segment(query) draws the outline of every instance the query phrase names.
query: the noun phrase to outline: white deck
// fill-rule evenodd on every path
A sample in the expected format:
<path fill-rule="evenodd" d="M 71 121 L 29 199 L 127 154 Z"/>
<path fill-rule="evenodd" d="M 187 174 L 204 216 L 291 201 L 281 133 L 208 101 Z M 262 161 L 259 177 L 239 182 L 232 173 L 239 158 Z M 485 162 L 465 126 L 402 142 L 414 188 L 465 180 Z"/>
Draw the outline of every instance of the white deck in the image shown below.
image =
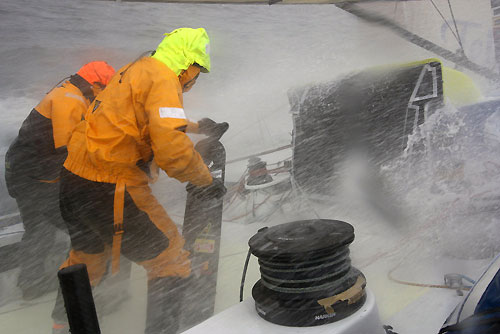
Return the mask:
<path fill-rule="evenodd" d="M 443 284 L 443 277 L 445 273 L 458 272 L 476 278 L 489 260 L 468 261 L 455 259 L 440 255 L 429 256 L 418 240 L 409 240 L 397 234 L 389 237 L 381 227 L 363 223 L 355 225 L 356 238 L 351 247 L 351 257 L 354 266 L 361 270 L 367 278 L 367 288 L 373 292 L 374 299 L 368 300 L 376 302 L 381 322 L 393 326 L 396 332 L 408 334 L 437 333 L 446 318 L 461 298 L 452 290 L 410 286 L 396 283 L 388 278 L 389 271 L 397 279 L 421 283 Z M 223 226 L 216 303 L 216 316 L 204 324 L 187 332 L 191 334 L 200 333 L 227 333 L 237 331 L 243 333 L 292 333 L 290 328 L 270 324 L 259 317 L 253 309 L 253 300 L 251 296 L 251 288 L 259 278 L 258 265 L 256 259 L 252 256 L 247 275 L 243 303 L 239 304 L 239 289 L 242 272 L 247 250 L 247 241 L 261 227 L 271 225 L 262 223 L 246 224 L 234 222 L 224 222 Z M 133 265 L 129 289 L 130 297 L 113 313 L 100 318 L 102 334 L 141 334 L 144 328 L 146 293 L 146 275 L 141 267 Z M 0 333 L 33 334 L 41 334 L 50 333 L 51 326 L 50 314 L 54 303 L 55 292 L 31 302 L 13 301 L 0 308 Z M 1 275 L 4 279 L 4 288 L 10 284 L 11 296 L 16 294 L 16 289 L 13 283 L 16 274 L 15 269 Z M 297 329 L 296 333 L 319 333 L 329 326 L 314 328 Z M 398 254 L 412 255 L 401 258 Z M 276 219 L 288 219 L 279 215 Z"/>

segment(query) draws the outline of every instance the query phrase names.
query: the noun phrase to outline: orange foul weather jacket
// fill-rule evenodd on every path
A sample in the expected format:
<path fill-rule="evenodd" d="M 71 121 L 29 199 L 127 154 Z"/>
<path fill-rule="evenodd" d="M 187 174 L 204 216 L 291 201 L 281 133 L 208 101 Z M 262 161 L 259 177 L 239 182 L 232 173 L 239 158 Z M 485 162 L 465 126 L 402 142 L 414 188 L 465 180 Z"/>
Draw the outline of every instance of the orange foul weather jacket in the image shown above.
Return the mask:
<path fill-rule="evenodd" d="M 212 178 L 200 155 L 194 149 L 193 144 L 184 131 L 188 124 L 183 108 L 182 89 L 178 76 L 163 63 L 151 57 L 145 57 L 120 69 L 108 84 L 107 88 L 98 95 L 87 111 L 84 121 L 77 126 L 68 145 L 68 157 L 64 165 L 70 172 L 88 180 L 116 184 L 114 210 L 115 232 L 120 230 L 123 219 L 123 194 L 126 189 L 139 209 L 146 212 L 151 219 L 169 239 L 169 247 L 156 258 L 142 263 L 150 277 L 173 276 L 187 276 L 191 270 L 187 257 L 189 253 L 182 249 L 184 242 L 175 225 L 151 193 L 148 183 L 148 175 L 139 167 L 145 162 L 150 162 L 153 156 L 155 163 L 170 176 L 182 182 L 188 181 L 198 186 L 205 186 L 211 184 Z M 120 234 L 116 232 L 113 241 L 113 268 L 119 255 Z M 72 262 L 70 257 L 66 265 Z"/>
<path fill-rule="evenodd" d="M 66 146 L 74 128 L 82 119 L 90 103 L 91 86 L 80 77 L 73 76 L 70 80 L 49 92 L 39 104 L 33 109 L 20 128 L 18 136 L 11 145 L 6 155 L 6 178 L 9 191 L 14 198 L 16 193 L 15 189 L 22 186 L 29 180 L 36 182 L 55 182 L 59 176 L 60 170 L 66 156 Z"/>
<path fill-rule="evenodd" d="M 170 176 L 182 182 L 188 181 L 199 186 L 209 185 L 212 181 L 211 175 L 200 156 L 194 149 L 193 144 L 183 130 L 188 124 L 183 108 L 182 89 L 178 78 L 173 71 L 155 58 L 145 57 L 136 62 L 119 70 L 120 75 L 114 76 L 105 90 L 99 94 L 88 110 L 84 121 L 78 125 L 68 148 L 69 154 L 64 166 L 70 171 L 86 179 L 99 182 L 116 183 L 123 179 L 127 185 L 145 185 L 148 181 L 147 175 L 137 166 L 142 162 L 150 161 L 153 153 L 156 164 Z"/>

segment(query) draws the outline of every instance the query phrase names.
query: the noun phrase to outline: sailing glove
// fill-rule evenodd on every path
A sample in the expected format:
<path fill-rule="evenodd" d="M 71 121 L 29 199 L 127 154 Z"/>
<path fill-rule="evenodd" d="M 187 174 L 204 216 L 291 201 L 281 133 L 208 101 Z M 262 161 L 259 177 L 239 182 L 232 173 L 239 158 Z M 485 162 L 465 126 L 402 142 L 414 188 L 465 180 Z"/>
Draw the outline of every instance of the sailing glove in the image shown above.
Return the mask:
<path fill-rule="evenodd" d="M 199 121 L 198 122 L 198 132 L 212 138 L 219 139 L 222 137 L 222 136 L 227 130 L 229 126 L 227 122 L 218 123 L 208 118 L 204 118 Z"/>
<path fill-rule="evenodd" d="M 212 184 L 204 187 L 198 187 L 190 183 L 186 186 L 186 190 L 190 193 L 192 193 L 196 198 L 201 199 L 214 199 L 212 198 L 220 199 L 226 194 L 227 190 L 222 180 L 214 177 Z"/>

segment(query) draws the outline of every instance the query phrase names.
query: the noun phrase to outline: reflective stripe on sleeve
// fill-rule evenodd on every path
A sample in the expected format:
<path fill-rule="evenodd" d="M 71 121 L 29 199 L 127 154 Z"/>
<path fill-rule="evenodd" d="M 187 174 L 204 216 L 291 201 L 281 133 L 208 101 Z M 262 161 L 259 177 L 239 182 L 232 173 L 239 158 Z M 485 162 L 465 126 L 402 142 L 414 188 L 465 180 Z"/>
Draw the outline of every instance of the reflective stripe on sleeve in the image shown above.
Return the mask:
<path fill-rule="evenodd" d="M 171 118 L 186 119 L 186 116 L 183 108 L 174 108 L 160 107 L 159 110 L 160 118 Z"/>
<path fill-rule="evenodd" d="M 76 99 L 80 101 L 85 104 L 86 104 L 86 103 L 85 99 L 81 96 L 67 92 L 66 94 L 65 92 L 65 96 L 68 97 Z"/>

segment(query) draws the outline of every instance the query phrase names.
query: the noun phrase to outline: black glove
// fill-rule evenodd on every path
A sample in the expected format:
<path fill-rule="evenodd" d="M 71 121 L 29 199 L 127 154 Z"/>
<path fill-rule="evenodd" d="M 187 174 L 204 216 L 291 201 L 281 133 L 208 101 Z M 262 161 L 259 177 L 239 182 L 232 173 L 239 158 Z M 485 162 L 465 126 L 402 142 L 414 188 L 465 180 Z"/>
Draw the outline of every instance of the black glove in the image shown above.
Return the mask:
<path fill-rule="evenodd" d="M 198 122 L 199 130 L 198 128 L 199 133 L 203 134 L 209 137 L 220 139 L 222 136 L 227 130 L 229 126 L 227 122 L 218 123 L 208 118 L 203 118 Z"/>
<path fill-rule="evenodd" d="M 201 199 L 210 199 L 214 198 L 219 199 L 226 194 L 227 190 L 222 180 L 214 177 L 212 184 L 204 187 L 199 187 L 194 185 L 190 183 L 186 186 L 186 190 L 190 193 L 192 193 L 196 198 Z"/>

